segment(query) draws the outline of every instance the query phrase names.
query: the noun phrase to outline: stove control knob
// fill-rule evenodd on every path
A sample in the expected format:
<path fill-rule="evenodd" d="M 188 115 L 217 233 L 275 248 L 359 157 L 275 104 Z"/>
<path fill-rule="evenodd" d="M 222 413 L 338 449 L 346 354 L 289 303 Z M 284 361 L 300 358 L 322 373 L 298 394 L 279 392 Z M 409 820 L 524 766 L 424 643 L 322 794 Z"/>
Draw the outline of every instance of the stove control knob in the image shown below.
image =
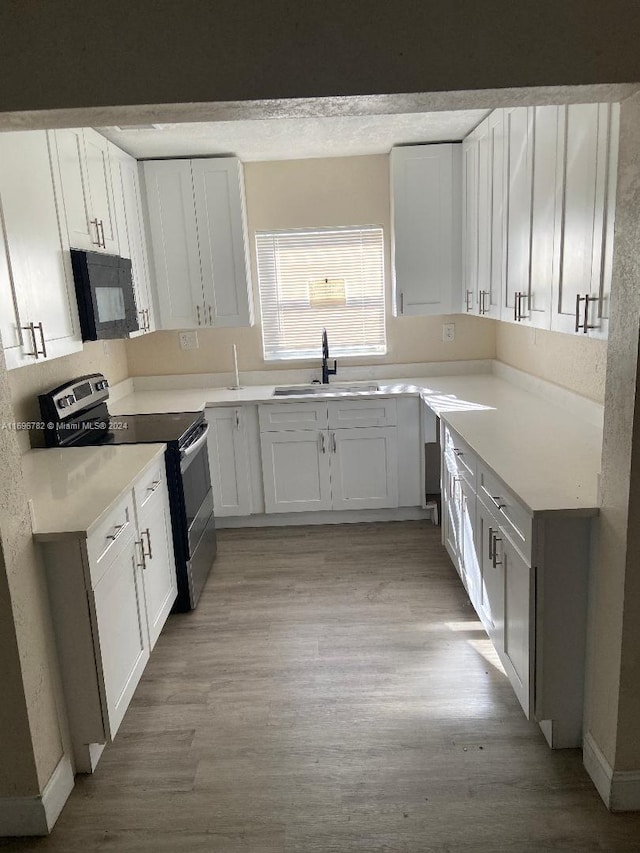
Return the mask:
<path fill-rule="evenodd" d="M 71 395 L 69 395 L 65 398 L 68 405 L 73 405 L 76 401 L 75 397 L 72 393 Z"/>
<path fill-rule="evenodd" d="M 67 405 L 67 399 L 63 397 L 64 398 L 59 398 L 56 403 L 58 408 L 65 408 Z"/>

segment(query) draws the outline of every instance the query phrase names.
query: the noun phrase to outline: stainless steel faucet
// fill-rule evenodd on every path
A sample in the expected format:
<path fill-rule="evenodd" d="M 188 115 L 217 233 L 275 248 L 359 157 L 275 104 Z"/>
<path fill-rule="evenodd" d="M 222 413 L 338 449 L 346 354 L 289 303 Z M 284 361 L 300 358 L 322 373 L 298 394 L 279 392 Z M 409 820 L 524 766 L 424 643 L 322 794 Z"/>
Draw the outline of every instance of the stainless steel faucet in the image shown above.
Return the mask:
<path fill-rule="evenodd" d="M 322 335 L 322 384 L 329 384 L 329 376 L 337 374 L 337 361 L 334 359 L 333 369 L 328 367 L 329 350 L 326 328 L 323 328 Z"/>

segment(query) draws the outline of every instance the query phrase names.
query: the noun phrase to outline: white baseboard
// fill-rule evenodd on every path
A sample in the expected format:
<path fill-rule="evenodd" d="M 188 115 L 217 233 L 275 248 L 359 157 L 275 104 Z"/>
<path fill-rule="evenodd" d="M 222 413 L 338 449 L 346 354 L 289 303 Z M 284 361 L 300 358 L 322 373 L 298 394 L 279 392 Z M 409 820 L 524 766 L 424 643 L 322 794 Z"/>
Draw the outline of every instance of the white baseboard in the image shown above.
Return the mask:
<path fill-rule="evenodd" d="M 609 810 L 613 812 L 634 811 L 640 811 L 640 771 L 614 771 L 601 751 L 591 734 L 587 732 L 584 738 L 583 749 L 583 763 L 597 790 Z"/>
<path fill-rule="evenodd" d="M 216 517 L 216 525 L 218 529 L 232 528 L 339 524 L 384 521 L 395 521 L 432 519 L 432 510 L 415 507 L 393 509 L 334 511 L 319 511 L 273 514 L 265 514 L 237 517 Z"/>
<path fill-rule="evenodd" d="M 74 775 L 70 760 L 64 755 L 47 783 L 41 796 L 0 798 L 0 837 L 23 836 L 40 836 L 47 835 L 53 827 L 74 786 Z"/>

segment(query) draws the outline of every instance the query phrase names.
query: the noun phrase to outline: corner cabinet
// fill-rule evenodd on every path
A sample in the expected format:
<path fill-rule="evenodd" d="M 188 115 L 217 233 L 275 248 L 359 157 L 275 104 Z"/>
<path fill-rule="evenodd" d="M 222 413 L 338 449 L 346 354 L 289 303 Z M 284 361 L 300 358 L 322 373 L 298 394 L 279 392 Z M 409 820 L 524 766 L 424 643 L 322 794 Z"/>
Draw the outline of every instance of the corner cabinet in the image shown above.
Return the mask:
<path fill-rule="evenodd" d="M 250 268 L 248 254 L 243 169 L 239 159 L 222 157 L 191 160 L 145 161 L 144 166 L 145 191 L 149 214 L 150 232 L 160 315 L 159 324 L 162 329 L 248 326 L 253 322 Z"/>
<path fill-rule="evenodd" d="M 177 593 L 164 459 L 162 455 L 147 467 L 128 491 L 104 513 L 89 532 L 42 542 L 55 633 L 76 770 L 92 773 L 106 743 L 115 737 Z"/>
<path fill-rule="evenodd" d="M 461 199 L 460 181 L 462 144 L 433 144 L 392 148 L 390 157 L 391 179 L 391 195 L 393 295 L 393 316 L 412 315 L 440 315 L 459 311 L 461 284 L 461 240 L 460 233 Z"/>
<path fill-rule="evenodd" d="M 0 203 L 3 233 L 0 237 L 0 332 L 8 369 L 80 351 L 82 346 L 67 236 L 60 224 L 59 213 L 62 202 L 60 185 L 54 170 L 46 131 L 0 133 Z"/>
<path fill-rule="evenodd" d="M 152 296 L 139 174 L 137 160 L 115 146 L 110 146 L 115 206 L 120 240 L 120 255 L 131 259 L 132 275 L 136 305 L 139 331 L 131 333 L 130 337 L 135 337 L 156 330 L 155 314 Z"/>

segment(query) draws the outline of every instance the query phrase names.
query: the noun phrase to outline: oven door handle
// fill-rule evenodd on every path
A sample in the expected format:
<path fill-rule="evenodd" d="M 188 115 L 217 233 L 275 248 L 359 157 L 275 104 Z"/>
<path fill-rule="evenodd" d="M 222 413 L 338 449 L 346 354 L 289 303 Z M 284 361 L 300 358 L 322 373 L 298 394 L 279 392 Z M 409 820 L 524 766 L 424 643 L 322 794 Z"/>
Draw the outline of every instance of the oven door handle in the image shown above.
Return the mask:
<path fill-rule="evenodd" d="M 200 437 L 192 444 L 182 451 L 181 458 L 186 458 L 192 455 L 198 451 L 202 445 L 206 442 L 210 425 L 207 423 L 205 428 Z"/>

